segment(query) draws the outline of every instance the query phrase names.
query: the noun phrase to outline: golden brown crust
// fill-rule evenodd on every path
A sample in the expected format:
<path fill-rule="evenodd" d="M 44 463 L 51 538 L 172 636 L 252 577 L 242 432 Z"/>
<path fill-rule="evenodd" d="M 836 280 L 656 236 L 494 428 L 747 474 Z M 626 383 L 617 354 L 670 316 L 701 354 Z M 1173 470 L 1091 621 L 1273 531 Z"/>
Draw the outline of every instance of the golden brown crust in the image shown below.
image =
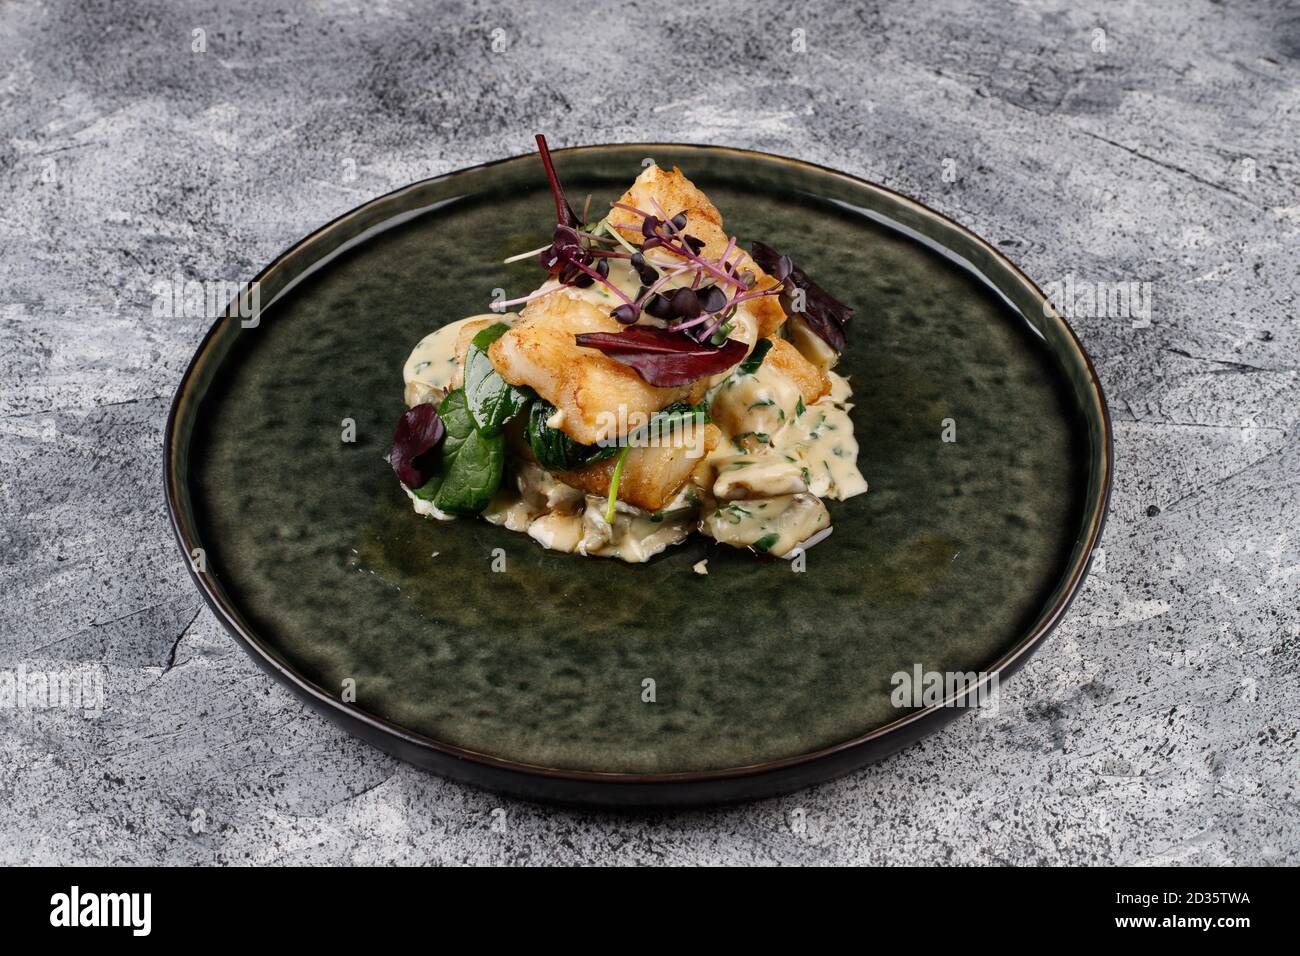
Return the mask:
<path fill-rule="evenodd" d="M 805 405 L 811 405 L 830 391 L 830 380 L 825 371 L 812 364 L 789 342 L 780 338 L 775 338 L 764 362 L 790 379 L 799 389 Z"/>
<path fill-rule="evenodd" d="M 674 498 L 704 457 L 719 444 L 721 433 L 715 425 L 708 424 L 703 427 L 703 447 L 691 448 L 691 444 L 699 442 L 697 434 L 689 432 L 677 443 L 651 447 L 635 447 L 629 450 L 620 479 L 617 499 L 650 511 L 660 510 Z M 609 458 L 584 468 L 556 474 L 557 478 L 571 486 L 593 495 L 607 495 L 617 458 Z"/>
<path fill-rule="evenodd" d="M 701 191 L 675 167 L 668 173 L 654 164 L 644 170 L 618 201 L 656 215 L 655 203 L 659 205 L 666 216 L 670 217 L 687 210 L 689 221 L 708 221 L 720 228 L 723 221 L 721 213 Z M 642 217 L 628 210 L 611 208 L 608 218 L 612 225 L 631 225 L 640 228 Z"/>
<path fill-rule="evenodd" d="M 648 385 L 635 370 L 592 349 L 580 348 L 574 335 L 585 332 L 617 332 L 624 327 L 593 303 L 573 298 L 561 291 L 534 301 L 523 312 L 520 321 L 490 346 L 489 356 L 498 373 L 510 384 L 529 386 L 563 413 L 557 427 L 576 441 L 586 445 L 617 437 L 639 420 L 693 393 L 693 386 L 664 388 Z"/>

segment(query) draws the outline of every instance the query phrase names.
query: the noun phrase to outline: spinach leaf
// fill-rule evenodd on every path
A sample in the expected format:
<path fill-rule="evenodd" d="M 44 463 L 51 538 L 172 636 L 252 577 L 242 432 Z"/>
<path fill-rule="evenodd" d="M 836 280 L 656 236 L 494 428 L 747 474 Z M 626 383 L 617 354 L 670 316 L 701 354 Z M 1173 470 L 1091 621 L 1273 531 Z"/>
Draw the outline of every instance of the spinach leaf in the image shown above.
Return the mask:
<path fill-rule="evenodd" d="M 619 453 L 630 439 L 644 435 L 670 435 L 673 428 L 679 427 L 689 420 L 701 425 L 709 421 L 705 405 L 693 406 L 685 402 L 674 403 L 653 414 L 648 425 L 632 431 L 621 441 L 611 441 L 607 444 L 584 445 L 575 441 L 559 429 L 551 428 L 546 422 L 555 412 L 555 406 L 538 396 L 533 400 L 525 429 L 525 437 L 535 458 L 542 467 L 550 472 L 572 470 L 606 460 Z M 448 425 L 449 440 L 452 427 Z"/>
<path fill-rule="evenodd" d="M 432 499 L 434 506 L 448 514 L 477 515 L 485 508 L 500 486 L 505 459 L 505 440 L 503 434 L 485 435 L 475 428 L 469 409 L 465 389 L 455 389 L 444 398 L 438 410 L 446 428 L 446 436 L 442 444 L 438 483 Z"/>
<path fill-rule="evenodd" d="M 446 432 L 442 448 L 444 462 L 450 452 L 452 455 L 476 428 L 468 409 L 465 388 L 458 388 L 448 393 L 438 407 L 438 413 L 444 424 Z"/>
<path fill-rule="evenodd" d="M 581 446 L 561 430 L 548 426 L 547 421 L 555 411 L 555 406 L 539 397 L 531 407 L 525 432 L 531 451 L 541 467 L 549 471 L 561 471 L 570 469 L 581 460 Z"/>
<path fill-rule="evenodd" d="M 442 483 L 442 475 L 439 473 L 430 478 L 428 482 L 418 488 L 410 490 L 417 497 L 430 502 L 434 501 L 438 490 Z"/>
<path fill-rule="evenodd" d="M 475 515 L 483 511 L 497 491 L 502 480 L 505 450 L 504 435 L 486 436 L 474 430 L 461 446 L 459 451 L 451 461 L 433 501 L 438 509 L 451 514 Z"/>
<path fill-rule="evenodd" d="M 700 427 L 710 421 L 706 404 L 692 405 L 682 400 L 671 404 L 652 415 L 647 426 L 629 433 L 629 439 L 643 435 L 655 436 L 660 439 L 671 438 L 676 430 L 683 428 L 689 422 Z"/>
<path fill-rule="evenodd" d="M 757 372 L 768 352 L 773 347 L 770 339 L 765 338 L 759 340 L 755 345 L 749 356 L 738 365 L 740 373 L 751 375 Z"/>
<path fill-rule="evenodd" d="M 478 431 L 489 437 L 499 434 L 501 427 L 522 410 L 533 396 L 532 390 L 509 385 L 495 370 L 487 353 L 488 347 L 510 329 L 503 323 L 496 323 L 481 330 L 475 335 L 467 352 L 465 364 L 465 390 L 469 412 Z"/>
<path fill-rule="evenodd" d="M 525 430 L 525 435 L 534 456 L 542 467 L 549 471 L 567 471 L 604 460 L 618 453 L 620 449 L 619 445 L 613 443 L 606 445 L 584 445 L 575 441 L 561 430 L 550 427 L 546 422 L 557 411 L 552 404 L 539 397 L 533 400 Z"/>

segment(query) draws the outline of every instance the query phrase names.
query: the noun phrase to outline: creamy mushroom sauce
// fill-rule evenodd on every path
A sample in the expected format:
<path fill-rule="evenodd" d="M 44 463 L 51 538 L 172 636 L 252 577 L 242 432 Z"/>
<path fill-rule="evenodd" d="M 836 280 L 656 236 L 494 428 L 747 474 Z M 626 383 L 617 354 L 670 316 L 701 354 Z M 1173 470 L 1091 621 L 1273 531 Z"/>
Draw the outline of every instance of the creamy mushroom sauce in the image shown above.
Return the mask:
<path fill-rule="evenodd" d="M 452 322 L 425 336 L 413 349 L 404 366 L 404 399 L 408 407 L 429 402 L 437 402 L 453 387 L 459 383 L 463 356 L 458 346 L 462 334 L 475 326 L 479 328 L 498 322 L 510 323 L 516 317 L 512 314 L 484 313 Z"/>
<path fill-rule="evenodd" d="M 482 516 L 487 521 L 528 535 L 548 549 L 639 563 L 684 540 L 696 529 L 723 543 L 787 557 L 800 545 L 825 534 L 831 522 L 822 498 L 845 499 L 868 490 L 857 465 L 858 447 L 849 415 L 851 391 L 848 380 L 829 369 L 830 393 L 805 407 L 797 386 L 789 377 L 765 362 L 751 375 L 736 369 L 714 380 L 707 395 L 710 417 L 723 433 L 719 446 L 703 460 L 672 502 L 654 514 L 618 501 L 613 525 L 605 521 L 607 499 L 567 486 L 533 463 L 517 463 Z M 414 348 L 404 367 L 406 405 L 435 402 L 460 381 L 461 339 L 475 323 L 512 322 L 514 314 L 487 313 L 452 322 L 427 336 Z M 794 326 L 790 339 L 811 362 L 826 369 L 835 356 L 803 327 Z M 552 293 L 582 299 L 613 309 L 621 300 L 595 283 L 583 290 L 569 286 Z M 610 280 L 629 296 L 635 296 L 640 281 L 625 260 L 610 260 Z M 754 345 L 756 322 L 743 302 L 733 321 L 732 337 Z M 445 521 L 453 518 L 406 490 L 416 512 Z M 689 272 L 668 286 L 689 284 Z M 540 288 L 556 287 L 555 279 Z"/>

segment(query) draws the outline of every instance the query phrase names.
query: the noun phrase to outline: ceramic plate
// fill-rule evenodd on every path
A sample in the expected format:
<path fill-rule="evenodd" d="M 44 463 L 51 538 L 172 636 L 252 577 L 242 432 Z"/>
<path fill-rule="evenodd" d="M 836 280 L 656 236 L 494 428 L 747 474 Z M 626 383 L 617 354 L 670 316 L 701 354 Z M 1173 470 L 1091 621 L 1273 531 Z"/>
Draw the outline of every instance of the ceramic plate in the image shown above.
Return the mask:
<path fill-rule="evenodd" d="M 1077 339 L 1029 281 L 997 251 L 948 219 L 879 186 L 791 159 L 724 148 L 641 144 L 557 150 L 557 166 L 571 196 L 605 203 L 619 195 L 648 159 L 682 168 L 725 213 L 728 232 L 771 242 L 856 310 L 840 371 L 851 376 L 866 495 L 829 504 L 835 532 L 807 554 L 806 570 L 694 539 L 642 566 L 546 551 L 527 537 L 475 520 L 438 523 L 415 516 L 384 458 L 402 408 L 402 364 L 413 344 L 437 326 L 484 310 L 497 288 L 519 296 L 539 284 L 536 265 L 501 260 L 547 243 L 554 209 L 536 155 L 480 166 L 408 186 L 346 214 L 295 245 L 260 274 L 257 319 L 221 318 L 205 338 L 179 387 L 166 434 L 166 480 L 174 526 L 205 599 L 260 664 L 321 711 L 379 747 L 452 778 L 525 797 L 602 805 L 682 805 L 754 798 L 825 780 L 894 751 L 964 712 L 944 705 L 895 707 L 896 673 L 971 672 L 1004 681 L 1049 633 L 1081 582 L 1104 517 L 1111 472 L 1110 424 L 1097 378 Z M 355 423 L 355 442 L 342 441 L 346 419 Z M 708 576 L 691 571 L 706 556 Z"/>

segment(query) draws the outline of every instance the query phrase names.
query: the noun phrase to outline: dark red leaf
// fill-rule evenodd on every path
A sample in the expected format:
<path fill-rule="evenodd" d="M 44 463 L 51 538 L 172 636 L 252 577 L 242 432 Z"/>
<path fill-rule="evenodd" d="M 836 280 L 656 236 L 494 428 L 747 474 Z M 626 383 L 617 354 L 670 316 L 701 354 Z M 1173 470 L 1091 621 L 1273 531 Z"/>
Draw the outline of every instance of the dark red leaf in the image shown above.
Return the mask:
<path fill-rule="evenodd" d="M 685 335 L 652 326 L 639 325 L 629 327 L 617 333 L 592 333 L 578 334 L 575 339 L 580 347 L 597 349 L 606 355 L 633 368 L 648 384 L 659 387 L 673 387 L 689 384 L 703 378 L 723 372 L 737 364 L 746 355 L 746 344 L 737 340 L 728 340 L 719 348 L 697 342 Z"/>
<path fill-rule="evenodd" d="M 434 453 L 445 437 L 446 429 L 433 404 L 421 404 L 407 410 L 399 421 L 389 456 L 390 463 L 399 480 L 409 488 L 416 489 L 426 484 L 438 462 L 438 456 Z"/>
<path fill-rule="evenodd" d="M 839 352 L 844 351 L 846 326 L 854 312 L 852 308 L 840 302 L 820 287 L 786 257 L 764 243 L 756 241 L 752 244 L 753 260 L 768 274 L 784 280 L 785 289 L 781 295 L 782 304 L 786 311 L 801 315 L 811 329 L 815 333 Z M 797 289 L 803 291 L 803 309 L 793 310 L 793 292 Z"/>

